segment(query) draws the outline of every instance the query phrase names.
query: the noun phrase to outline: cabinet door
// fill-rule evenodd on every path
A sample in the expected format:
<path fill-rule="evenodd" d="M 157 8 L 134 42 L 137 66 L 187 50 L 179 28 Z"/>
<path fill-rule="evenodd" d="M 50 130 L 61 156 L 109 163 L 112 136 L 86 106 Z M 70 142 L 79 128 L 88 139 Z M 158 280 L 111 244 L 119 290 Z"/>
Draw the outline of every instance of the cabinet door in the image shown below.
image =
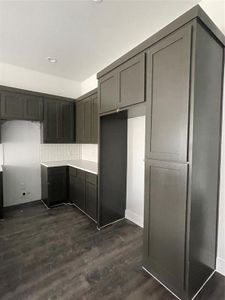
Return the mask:
<path fill-rule="evenodd" d="M 41 121 L 43 120 L 43 99 L 39 97 L 35 96 L 27 96 L 25 97 L 24 108 L 24 119 L 28 120 Z"/>
<path fill-rule="evenodd" d="M 186 209 L 187 193 L 187 165 L 179 163 L 171 163 L 156 161 L 147 161 L 145 172 L 145 210 L 144 233 L 144 264 L 146 268 L 164 284 L 179 296 L 183 290 L 184 278 L 185 244 Z"/>
<path fill-rule="evenodd" d="M 86 213 L 92 218 L 96 221 L 97 221 L 97 185 L 87 182 L 86 183 Z"/>
<path fill-rule="evenodd" d="M 0 218 L 1 220 L 4 216 L 3 211 L 4 208 L 3 207 L 3 179 L 2 172 L 0 172 Z"/>
<path fill-rule="evenodd" d="M 83 143 L 84 141 L 84 102 L 82 101 L 78 101 L 80 102 L 76 102 L 76 111 L 75 115 L 76 123 L 76 143 Z"/>
<path fill-rule="evenodd" d="M 120 107 L 124 107 L 135 104 L 146 101 L 145 100 L 145 53 L 141 53 L 119 67 L 119 72 L 120 94 L 120 100 L 119 105 Z"/>
<path fill-rule="evenodd" d="M 98 144 L 98 96 L 96 95 L 94 95 L 92 99 L 92 125 L 91 142 L 94 144 Z"/>
<path fill-rule="evenodd" d="M 1 92 L 1 118 L 4 119 L 15 119 L 19 120 L 24 119 L 24 111 L 25 95 L 21 94 L 7 92 L 3 92 L 2 94 Z"/>
<path fill-rule="evenodd" d="M 147 59 L 147 95 L 146 128 L 146 154 L 147 158 L 163 160 L 169 160 L 187 162 L 187 156 L 188 127 L 189 113 L 190 68 L 191 46 L 191 27 L 187 27 L 181 29 L 160 41 L 148 50 Z"/>
<path fill-rule="evenodd" d="M 60 107 L 59 105 L 59 101 L 51 99 L 45 99 L 44 108 L 44 120 L 43 124 L 44 138 L 44 142 L 47 143 L 56 143 L 58 142 L 59 130 L 59 111 Z"/>
<path fill-rule="evenodd" d="M 67 202 L 67 167 L 51 167 L 53 168 L 48 168 L 48 200 L 49 206 L 65 202 Z"/>
<path fill-rule="evenodd" d="M 100 107 L 100 111 L 101 113 L 106 112 L 117 109 L 119 100 L 119 76 L 117 68 L 116 70 L 111 72 L 100 78 L 99 83 L 99 89 Z"/>
<path fill-rule="evenodd" d="M 91 143 L 91 137 L 92 119 L 92 102 L 91 98 L 89 98 L 83 101 L 84 109 L 84 143 Z"/>
<path fill-rule="evenodd" d="M 58 142 L 65 143 L 74 143 L 75 140 L 74 135 L 75 126 L 74 125 L 74 104 L 73 102 L 65 101 L 60 101 L 59 120 L 59 135 Z"/>
<path fill-rule="evenodd" d="M 85 172 L 77 169 L 76 171 L 76 175 L 70 173 L 70 201 L 72 202 L 78 207 L 82 210 L 85 211 Z"/>

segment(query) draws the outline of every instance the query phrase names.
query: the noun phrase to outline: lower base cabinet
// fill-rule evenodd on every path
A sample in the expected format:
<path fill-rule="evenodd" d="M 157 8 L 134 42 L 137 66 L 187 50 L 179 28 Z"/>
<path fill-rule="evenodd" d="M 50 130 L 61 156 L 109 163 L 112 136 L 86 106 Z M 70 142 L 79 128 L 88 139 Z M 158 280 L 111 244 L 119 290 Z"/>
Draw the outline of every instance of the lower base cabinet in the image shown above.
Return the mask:
<path fill-rule="evenodd" d="M 92 218 L 96 221 L 97 221 L 97 195 L 98 191 L 97 186 L 97 175 L 86 173 L 85 190 L 86 209 L 86 213 Z"/>
<path fill-rule="evenodd" d="M 85 211 L 85 173 L 84 171 L 73 168 L 69 168 L 69 194 L 70 202 L 74 203 L 74 204 L 82 210 Z"/>
<path fill-rule="evenodd" d="M 97 175 L 87 172 L 70 167 L 69 170 L 69 198 L 71 203 L 73 203 L 84 212 L 88 215 L 95 221 L 97 221 Z"/>
<path fill-rule="evenodd" d="M 98 176 L 94 174 L 72 167 L 63 166 L 57 167 L 47 167 L 43 165 L 41 167 L 42 197 L 42 199 L 47 206 L 50 207 L 60 204 L 70 202 L 74 204 L 81 210 L 89 216 L 95 221 L 97 221 L 97 215 L 98 195 L 97 197 L 98 189 Z M 0 214 L 1 212 L 1 207 L 0 208 Z M 1 199 L 0 204 L 1 205 Z"/>
<path fill-rule="evenodd" d="M 67 167 L 46 167 L 42 165 L 41 168 L 42 193 L 42 199 L 47 206 L 49 207 L 63 203 L 68 202 L 68 195 L 67 191 L 68 191 L 67 171 Z"/>
<path fill-rule="evenodd" d="M 4 217 L 3 212 L 3 175 L 1 171 L 0 174 L 0 219 L 2 219 Z"/>

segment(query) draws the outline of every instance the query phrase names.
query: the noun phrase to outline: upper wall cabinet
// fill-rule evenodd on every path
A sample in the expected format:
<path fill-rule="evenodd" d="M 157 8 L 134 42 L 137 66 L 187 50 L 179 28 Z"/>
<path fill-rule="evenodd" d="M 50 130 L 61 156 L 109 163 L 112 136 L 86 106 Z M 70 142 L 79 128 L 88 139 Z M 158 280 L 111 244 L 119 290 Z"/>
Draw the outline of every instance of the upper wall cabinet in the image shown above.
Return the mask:
<path fill-rule="evenodd" d="M 43 134 L 43 143 L 75 143 L 74 132 L 74 103 L 69 101 L 56 100 L 51 98 L 46 98 L 44 102 L 44 111 Z"/>
<path fill-rule="evenodd" d="M 120 92 L 119 103 L 119 107 L 124 107 L 135 104 L 145 101 L 145 53 L 142 53 L 122 65 L 119 69 L 119 80 L 120 80 L 119 84 Z"/>
<path fill-rule="evenodd" d="M 1 95 L 1 119 L 12 120 L 31 120 L 42 121 L 43 119 L 43 101 L 41 97 L 37 96 L 24 94 L 20 93 L 6 92 L 2 92 Z"/>
<path fill-rule="evenodd" d="M 42 121 L 43 119 L 43 99 L 37 96 L 30 95 L 32 96 L 27 96 L 25 100 L 24 119 L 29 120 L 38 121 Z"/>
<path fill-rule="evenodd" d="M 145 53 L 143 52 L 123 64 L 114 70 L 110 72 L 101 78 L 100 77 L 99 84 L 100 110 L 101 114 L 102 113 L 115 110 L 121 108 L 136 104 L 145 101 Z"/>
<path fill-rule="evenodd" d="M 75 138 L 74 123 L 75 123 L 74 118 L 74 104 L 73 102 L 65 101 L 60 101 L 59 118 L 59 139 L 61 143 L 73 143 L 75 142 Z"/>
<path fill-rule="evenodd" d="M 99 80 L 99 87 L 100 107 L 100 113 L 105 112 L 112 111 L 118 108 L 119 96 L 119 77 L 118 70 L 115 70 L 107 74 Z"/>
<path fill-rule="evenodd" d="M 76 142 L 79 143 L 92 143 L 90 144 L 98 143 L 98 102 L 97 92 L 86 97 L 82 96 L 81 100 L 77 101 L 76 104 Z"/>
<path fill-rule="evenodd" d="M 97 92 L 92 98 L 92 120 L 91 129 L 92 129 L 91 133 L 91 137 L 92 143 L 97 144 L 98 142 L 98 97 Z"/>
<path fill-rule="evenodd" d="M 149 101 L 149 105 L 147 105 L 147 120 L 146 128 L 147 132 L 146 151 L 146 157 L 152 159 L 157 159 L 179 161 L 186 162 L 187 158 L 187 153 L 189 106 L 189 93 L 191 46 L 191 27 L 186 27 L 165 38 L 157 43 L 148 50 L 148 60 L 147 71 L 148 85 L 147 94 Z"/>

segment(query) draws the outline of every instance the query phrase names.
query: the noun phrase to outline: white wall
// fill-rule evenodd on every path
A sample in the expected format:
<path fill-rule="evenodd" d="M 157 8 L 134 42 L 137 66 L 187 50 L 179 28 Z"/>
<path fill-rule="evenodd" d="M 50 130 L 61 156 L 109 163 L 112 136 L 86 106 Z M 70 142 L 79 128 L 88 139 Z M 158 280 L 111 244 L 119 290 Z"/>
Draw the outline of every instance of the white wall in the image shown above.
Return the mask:
<path fill-rule="evenodd" d="M 39 122 L 19 121 L 7 121 L 2 126 L 2 137 L 4 157 L 3 176 L 3 184 L 4 206 L 9 206 L 41 199 L 41 179 L 40 156 L 40 145 L 41 137 L 40 124 Z M 22 195 L 23 191 L 27 194 Z"/>
<path fill-rule="evenodd" d="M 221 161 L 221 176 L 220 193 L 219 216 L 219 223 L 218 242 L 217 265 L 217 270 L 225 276 L 225 81 L 224 83 L 223 107 L 223 115 L 222 138 Z M 203 0 L 200 4 L 203 9 L 223 33 L 225 34 L 225 1 L 223 0 L 222 1 L 214 0 L 213 1 Z"/>
<path fill-rule="evenodd" d="M 50 75 L 23 68 L 16 66 L 0 62 L 0 85 L 2 85 L 24 89 L 56 95 L 74 98 L 79 97 L 81 93 L 81 83 L 70 80 L 63 78 Z"/>
<path fill-rule="evenodd" d="M 95 74 L 91 76 L 81 83 L 81 93 L 82 95 L 94 89 L 98 86 L 97 75 L 98 74 Z"/>
<path fill-rule="evenodd" d="M 137 224 L 143 228 L 144 204 L 144 168 L 145 146 L 145 116 L 128 119 L 128 129 L 127 144 L 128 148 L 127 161 L 127 189 L 126 208 L 126 212 L 125 214 L 126 218 Z"/>

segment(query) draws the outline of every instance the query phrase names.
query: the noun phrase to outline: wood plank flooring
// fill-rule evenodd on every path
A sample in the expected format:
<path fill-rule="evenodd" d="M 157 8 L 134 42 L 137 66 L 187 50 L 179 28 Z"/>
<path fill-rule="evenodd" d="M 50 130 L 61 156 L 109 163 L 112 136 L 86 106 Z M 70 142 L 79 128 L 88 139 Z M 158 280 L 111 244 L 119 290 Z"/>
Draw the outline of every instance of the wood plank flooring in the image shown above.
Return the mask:
<path fill-rule="evenodd" d="M 75 208 L 70 206 L 63 206 L 49 210 L 45 209 L 41 202 L 37 202 L 7 212 L 5 221 L 0 223 L 0 300 L 48 300 L 59 299 L 98 300 L 102 299 L 117 300 L 123 299 L 130 300 L 175 300 L 175 297 L 141 269 L 142 251 L 142 229 L 128 221 L 123 221 L 99 231 L 96 230 L 95 224 Z M 197 300 L 225 300 L 225 281 L 223 276 L 215 274 Z"/>

